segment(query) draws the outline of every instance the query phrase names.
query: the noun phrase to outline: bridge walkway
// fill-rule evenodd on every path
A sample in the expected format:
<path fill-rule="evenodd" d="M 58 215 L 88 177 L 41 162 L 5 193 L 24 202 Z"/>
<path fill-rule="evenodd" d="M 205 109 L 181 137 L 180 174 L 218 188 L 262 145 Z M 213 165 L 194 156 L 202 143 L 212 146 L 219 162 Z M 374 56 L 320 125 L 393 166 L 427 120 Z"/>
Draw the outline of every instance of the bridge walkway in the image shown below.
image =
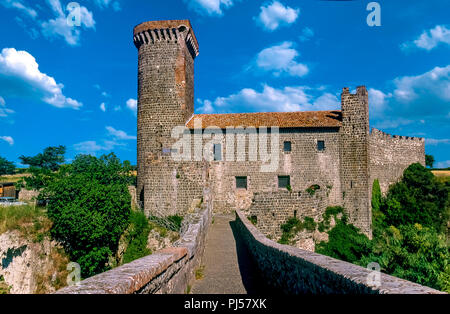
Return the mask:
<path fill-rule="evenodd" d="M 245 245 L 237 235 L 234 214 L 216 214 L 207 236 L 205 250 L 202 265 L 204 267 L 203 274 L 203 278 L 196 280 L 192 286 L 191 293 L 196 294 L 265 294 L 269 293 L 260 277 L 248 251 Z"/>

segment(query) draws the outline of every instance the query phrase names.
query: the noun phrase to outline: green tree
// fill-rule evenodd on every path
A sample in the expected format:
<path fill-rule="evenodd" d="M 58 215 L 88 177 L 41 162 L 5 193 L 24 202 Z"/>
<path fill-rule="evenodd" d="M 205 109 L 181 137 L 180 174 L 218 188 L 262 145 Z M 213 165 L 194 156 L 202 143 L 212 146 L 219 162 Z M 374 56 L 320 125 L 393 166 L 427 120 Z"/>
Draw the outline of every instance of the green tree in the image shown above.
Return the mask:
<path fill-rule="evenodd" d="M 48 147 L 44 149 L 43 153 L 39 153 L 38 155 L 31 157 L 22 156 L 18 157 L 22 160 L 22 164 L 30 166 L 28 170 L 31 176 L 25 178 L 18 183 L 19 186 L 24 187 L 31 190 L 31 189 L 40 190 L 48 185 L 55 177 L 55 172 L 60 168 L 62 163 L 64 163 L 65 159 L 64 157 L 66 150 L 65 146 L 59 146 L 57 147 Z"/>
<path fill-rule="evenodd" d="M 427 167 L 432 168 L 433 168 L 433 167 L 435 160 L 433 156 L 431 155 L 425 155 L 425 162 Z"/>
<path fill-rule="evenodd" d="M 432 227 L 439 231 L 443 230 L 448 220 L 449 198 L 449 189 L 442 183 L 436 180 L 435 176 L 427 169 L 420 164 L 416 163 L 411 165 L 405 170 L 401 181 L 391 186 L 381 207 L 381 211 L 385 216 L 385 224 L 388 226 L 392 225 L 397 227 L 401 225 L 411 225 L 418 223 L 426 227 Z"/>
<path fill-rule="evenodd" d="M 21 156 L 18 158 L 23 162 L 20 162 L 24 165 L 28 165 L 31 167 L 46 169 L 53 171 L 57 171 L 62 163 L 64 163 L 65 159 L 64 156 L 66 152 L 66 146 L 59 146 L 57 147 L 49 147 L 45 148 L 43 152 L 31 157 Z"/>
<path fill-rule="evenodd" d="M 121 163 L 114 153 L 97 158 L 93 156 L 83 155 L 77 156 L 71 165 L 62 166 L 41 193 L 45 198 L 49 199 L 48 208 L 48 216 L 53 222 L 51 233 L 53 237 L 61 242 L 72 259 L 81 265 L 82 277 L 88 277 L 104 271 L 110 268 L 107 264 L 108 258 L 116 252 L 120 237 L 128 225 L 131 208 L 131 198 L 127 187 L 129 167 Z"/>
<path fill-rule="evenodd" d="M 15 167 L 14 163 L 9 161 L 6 159 L 2 157 L 0 157 L 0 175 L 14 174 L 15 172 Z"/>

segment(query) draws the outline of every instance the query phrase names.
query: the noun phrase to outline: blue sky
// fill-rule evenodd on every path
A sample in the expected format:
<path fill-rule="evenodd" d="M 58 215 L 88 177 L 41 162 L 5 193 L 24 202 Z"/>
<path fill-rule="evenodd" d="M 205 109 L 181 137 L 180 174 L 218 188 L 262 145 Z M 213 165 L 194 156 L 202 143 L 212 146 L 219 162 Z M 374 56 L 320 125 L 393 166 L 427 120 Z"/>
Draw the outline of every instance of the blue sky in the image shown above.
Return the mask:
<path fill-rule="evenodd" d="M 360 84 L 369 88 L 371 125 L 392 134 L 426 137 L 426 152 L 434 155 L 439 167 L 450 167 L 450 35 L 449 4 L 447 0 L 411 1 L 395 0 L 379 1 L 381 12 L 381 26 L 368 27 L 367 0 L 344 1 L 294 0 L 265 1 L 247 0 L 175 0 L 155 1 L 133 0 L 80 0 L 80 27 L 67 24 L 68 1 L 54 0 L 0 0 L 0 155 L 19 164 L 19 155 L 35 155 L 47 146 L 66 145 L 68 160 L 80 153 L 103 154 L 113 151 L 121 158 L 136 163 L 137 52 L 132 40 L 132 27 L 146 20 L 190 19 L 200 46 L 200 56 L 196 59 L 195 78 L 196 113 L 317 110 L 340 109 L 339 96 L 343 86 L 353 90 Z"/>

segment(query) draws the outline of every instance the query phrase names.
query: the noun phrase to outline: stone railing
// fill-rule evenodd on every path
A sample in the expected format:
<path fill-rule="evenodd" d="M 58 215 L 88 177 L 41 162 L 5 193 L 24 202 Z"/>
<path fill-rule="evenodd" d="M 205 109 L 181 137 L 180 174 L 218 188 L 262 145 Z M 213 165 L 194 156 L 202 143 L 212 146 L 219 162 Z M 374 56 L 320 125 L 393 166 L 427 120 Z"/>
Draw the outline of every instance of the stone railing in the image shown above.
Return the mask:
<path fill-rule="evenodd" d="M 199 266 L 204 251 L 206 235 L 212 219 L 212 202 L 206 198 L 202 210 L 196 213 L 188 214 L 183 221 L 181 237 L 172 247 L 161 250 L 142 258 L 116 268 L 81 281 L 79 284 L 61 289 L 57 294 L 148 294 L 185 293 L 188 286 L 193 282 L 195 269 Z"/>
<path fill-rule="evenodd" d="M 378 287 L 368 285 L 368 278 L 374 278 L 372 271 L 353 264 L 315 253 L 286 245 L 282 245 L 268 239 L 252 224 L 242 212 L 236 210 L 236 220 L 240 235 L 245 243 L 267 285 L 274 288 L 281 293 L 290 294 L 437 294 L 442 292 L 414 283 L 378 272 L 381 285 Z"/>

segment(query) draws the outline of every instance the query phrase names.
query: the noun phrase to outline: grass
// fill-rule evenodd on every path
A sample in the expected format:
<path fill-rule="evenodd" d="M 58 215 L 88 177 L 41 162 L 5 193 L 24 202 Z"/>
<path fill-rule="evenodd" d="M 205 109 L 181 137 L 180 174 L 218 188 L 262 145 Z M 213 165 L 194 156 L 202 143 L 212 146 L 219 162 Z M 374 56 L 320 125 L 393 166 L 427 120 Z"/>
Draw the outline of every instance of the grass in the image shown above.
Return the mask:
<path fill-rule="evenodd" d="M 33 205 L 24 205 L 22 206 L 12 206 L 6 207 L 0 206 L 0 234 L 10 231 L 17 230 L 24 236 L 34 242 L 41 242 L 48 233 L 52 225 L 51 220 L 47 217 L 45 208 L 32 206 Z"/>
<path fill-rule="evenodd" d="M 205 266 L 203 265 L 201 266 L 195 270 L 195 276 L 196 280 L 198 280 L 203 279 L 204 275 L 204 272 Z"/>
<path fill-rule="evenodd" d="M 8 182 L 15 183 L 21 180 L 22 178 L 30 176 L 30 174 L 16 174 L 12 175 L 6 175 L 0 176 L 0 183 Z"/>
<path fill-rule="evenodd" d="M 433 170 L 432 172 L 435 176 L 437 180 L 443 183 L 448 182 L 450 182 L 450 170 Z"/>
<path fill-rule="evenodd" d="M 11 286 L 8 286 L 5 281 L 3 276 L 1 274 L 0 277 L 0 295 L 9 294 L 11 289 Z"/>

